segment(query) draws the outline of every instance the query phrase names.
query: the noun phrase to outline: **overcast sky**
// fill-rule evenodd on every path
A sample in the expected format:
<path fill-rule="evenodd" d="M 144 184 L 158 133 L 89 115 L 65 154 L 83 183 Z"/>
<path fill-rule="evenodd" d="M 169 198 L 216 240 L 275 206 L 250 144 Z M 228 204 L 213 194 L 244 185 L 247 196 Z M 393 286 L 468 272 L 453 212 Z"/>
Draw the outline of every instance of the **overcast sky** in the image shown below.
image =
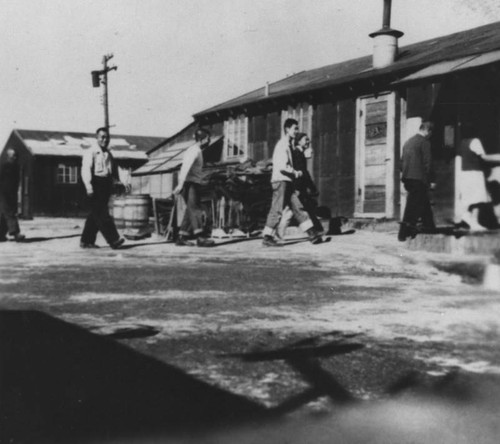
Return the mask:
<path fill-rule="evenodd" d="M 92 88 L 90 71 L 102 68 L 103 54 L 114 53 L 111 63 L 119 68 L 109 74 L 110 120 L 114 133 L 167 137 L 181 129 L 191 121 L 192 114 L 296 72 L 370 54 L 372 50 L 372 41 L 367 34 L 381 28 L 383 0 L 0 0 L 0 149 L 13 128 L 92 132 L 104 123 L 100 89 Z M 392 27 L 405 32 L 399 44 L 404 45 L 500 20 L 500 9 L 494 0 L 393 0 Z"/>

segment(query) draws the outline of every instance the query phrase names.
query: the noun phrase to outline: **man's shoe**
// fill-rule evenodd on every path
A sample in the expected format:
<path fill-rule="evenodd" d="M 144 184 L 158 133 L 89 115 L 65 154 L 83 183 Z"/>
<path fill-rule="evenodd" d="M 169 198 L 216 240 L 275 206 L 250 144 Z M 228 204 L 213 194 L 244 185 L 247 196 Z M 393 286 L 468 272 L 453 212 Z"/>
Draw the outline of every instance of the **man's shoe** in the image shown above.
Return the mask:
<path fill-rule="evenodd" d="M 310 237 L 309 242 L 310 240 L 311 244 L 316 245 L 322 243 L 323 241 L 322 235 L 319 233 L 318 233 L 314 236 Z"/>
<path fill-rule="evenodd" d="M 80 244 L 80 248 L 87 249 L 94 249 L 101 248 L 97 245 L 92 243 L 85 243 L 81 242 Z"/>
<path fill-rule="evenodd" d="M 125 240 L 124 238 L 120 238 L 115 242 L 112 244 L 111 243 L 111 248 L 114 249 L 120 249 L 123 244 L 124 244 Z"/>
<path fill-rule="evenodd" d="M 210 239 L 203 237 L 199 237 L 197 240 L 197 246 L 202 247 L 211 247 L 215 245 L 215 242 L 211 239 Z"/>
<path fill-rule="evenodd" d="M 309 241 L 313 244 L 318 244 L 322 242 L 322 236 L 316 229 L 312 228 L 308 230 L 307 229 L 308 238 L 309 236 Z"/>
<path fill-rule="evenodd" d="M 194 246 L 194 243 L 190 241 L 185 237 L 183 236 L 179 236 L 176 241 L 176 245 L 179 246 Z"/>
<path fill-rule="evenodd" d="M 265 235 L 263 239 L 263 246 L 270 247 L 280 247 L 283 245 L 282 243 L 278 243 L 273 237 L 269 235 Z"/>
<path fill-rule="evenodd" d="M 26 239 L 25 235 L 18 233 L 13 236 L 13 240 L 16 242 L 22 242 Z"/>
<path fill-rule="evenodd" d="M 6 242 L 8 240 L 7 237 L 3 236 L 4 237 L 0 237 L 0 242 Z"/>

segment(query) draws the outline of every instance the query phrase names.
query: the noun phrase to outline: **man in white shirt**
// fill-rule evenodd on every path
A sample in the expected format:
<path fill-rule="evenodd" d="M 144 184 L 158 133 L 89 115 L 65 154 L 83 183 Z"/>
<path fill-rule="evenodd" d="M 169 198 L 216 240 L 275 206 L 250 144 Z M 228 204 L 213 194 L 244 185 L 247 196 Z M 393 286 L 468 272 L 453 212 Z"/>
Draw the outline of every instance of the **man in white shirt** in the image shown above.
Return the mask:
<path fill-rule="evenodd" d="M 178 184 L 174 190 L 174 194 L 179 195 L 182 191 L 182 195 L 186 203 L 186 210 L 180 228 L 179 235 L 175 244 L 179 246 L 194 246 L 188 239 L 192 232 L 196 238 L 198 246 L 203 247 L 214 246 L 214 241 L 204 236 L 204 229 L 202 217 L 202 212 L 200 200 L 201 187 L 203 180 L 203 156 L 202 152 L 210 143 L 210 133 L 207 129 L 199 128 L 195 132 L 195 144 L 188 148 L 184 154 L 181 169 L 178 178 Z"/>
<path fill-rule="evenodd" d="M 114 249 L 119 249 L 125 241 L 118 233 L 113 219 L 109 213 L 108 203 L 113 190 L 113 185 L 119 181 L 118 174 L 113 158 L 108 149 L 109 141 L 109 133 L 107 128 L 101 127 L 96 132 L 97 146 L 93 146 L 85 150 L 82 161 L 81 176 L 88 198 L 90 209 L 81 237 L 80 244 L 81 248 L 99 248 L 95 243 L 98 230 L 100 231 L 107 242 Z"/>
<path fill-rule="evenodd" d="M 299 198 L 298 192 L 295 187 L 294 182 L 302 176 L 302 171 L 294 169 L 293 164 L 292 151 L 294 139 L 298 131 L 298 123 L 295 119 L 287 118 L 284 124 L 284 135 L 278 142 L 275 147 L 273 154 L 273 167 L 271 180 L 273 192 L 271 208 L 268 214 L 265 227 L 263 231 L 263 246 L 281 246 L 282 244 L 277 242 L 274 236 L 281 219 L 283 210 L 287 206 L 289 206 L 301 229 L 309 235 L 309 240 L 314 244 L 319 244 L 322 240 L 321 234 L 316 231 L 313 227 L 313 223 L 305 210 Z"/>

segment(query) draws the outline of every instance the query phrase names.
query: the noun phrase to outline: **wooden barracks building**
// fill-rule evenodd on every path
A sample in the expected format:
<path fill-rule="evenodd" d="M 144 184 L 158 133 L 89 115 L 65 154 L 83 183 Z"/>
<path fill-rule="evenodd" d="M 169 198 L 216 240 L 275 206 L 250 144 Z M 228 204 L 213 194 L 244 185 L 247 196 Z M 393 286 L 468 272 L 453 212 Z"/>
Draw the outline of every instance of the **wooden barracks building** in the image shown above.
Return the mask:
<path fill-rule="evenodd" d="M 350 217 L 398 219 L 401 215 L 405 197 L 400 181 L 400 156 L 402 145 L 407 138 L 416 132 L 422 119 L 431 119 L 436 126 L 432 140 L 432 153 L 437 176 L 437 188 L 432 197 L 437 223 L 445 223 L 454 219 L 460 197 L 454 184 L 460 180 L 456 151 L 461 139 L 461 127 L 468 122 L 476 122 L 486 151 L 500 152 L 500 22 L 398 48 L 398 38 L 404 33 L 390 28 L 390 0 L 385 0 L 383 28 L 369 35 L 374 39 L 374 54 L 299 73 L 198 113 L 194 117 L 196 124 L 211 128 L 214 136 L 223 136 L 220 162 L 268 159 L 281 135 L 283 122 L 288 116 L 299 120 L 300 129 L 311 135 L 314 157 L 310 167 L 320 192 L 320 205 L 328 206 L 333 214 Z"/>

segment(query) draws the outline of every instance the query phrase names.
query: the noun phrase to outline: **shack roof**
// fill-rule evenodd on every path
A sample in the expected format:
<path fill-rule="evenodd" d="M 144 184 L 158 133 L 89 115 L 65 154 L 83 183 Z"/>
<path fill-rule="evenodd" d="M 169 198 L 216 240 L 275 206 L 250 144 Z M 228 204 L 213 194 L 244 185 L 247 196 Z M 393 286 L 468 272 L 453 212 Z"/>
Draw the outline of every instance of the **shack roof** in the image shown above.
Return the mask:
<path fill-rule="evenodd" d="M 270 84 L 267 97 L 265 86 L 195 114 L 195 118 L 212 113 L 259 102 L 263 102 L 290 95 L 343 85 L 363 80 L 367 80 L 389 75 L 398 76 L 406 76 L 411 72 L 441 62 L 494 51 L 500 49 L 500 21 L 491 24 L 401 47 L 396 61 L 388 67 L 380 69 L 374 69 L 372 65 L 372 55 L 346 61 L 311 70 L 303 71 Z"/>
<path fill-rule="evenodd" d="M 137 169 L 131 174 L 134 176 L 140 176 L 156 174 L 161 174 L 171 172 L 179 168 L 182 164 L 184 152 L 195 143 L 194 140 L 184 141 L 173 144 L 160 154 L 155 156 L 152 154 L 148 162 Z M 210 145 L 211 147 L 220 140 L 222 139 L 222 136 L 217 136 L 211 140 Z"/>
<path fill-rule="evenodd" d="M 16 129 L 12 132 L 17 135 L 34 156 L 52 156 L 77 157 L 82 156 L 83 150 L 97 144 L 96 140 L 95 133 L 89 133 Z M 119 135 L 111 134 L 109 147 L 116 159 L 134 159 L 147 160 L 146 152 L 152 149 L 163 142 L 166 138 L 145 136 L 125 135 Z"/>

